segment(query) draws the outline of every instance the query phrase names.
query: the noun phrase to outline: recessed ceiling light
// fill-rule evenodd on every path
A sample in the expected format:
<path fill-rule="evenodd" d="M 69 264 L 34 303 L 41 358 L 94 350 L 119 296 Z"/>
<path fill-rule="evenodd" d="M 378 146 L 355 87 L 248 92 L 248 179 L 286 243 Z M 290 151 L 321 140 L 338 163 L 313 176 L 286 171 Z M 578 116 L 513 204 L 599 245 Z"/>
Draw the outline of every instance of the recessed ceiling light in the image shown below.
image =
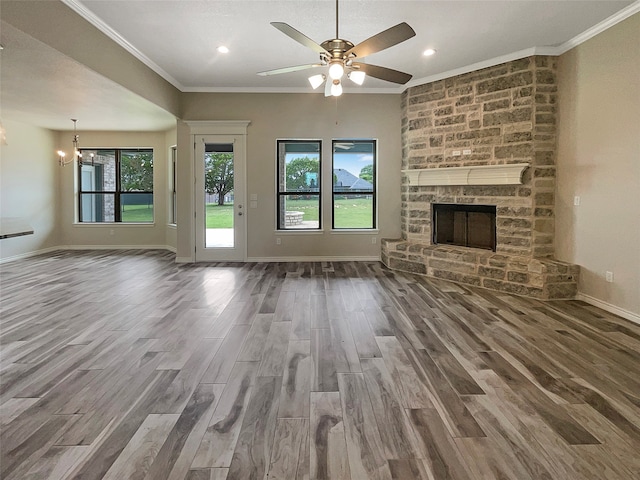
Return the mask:
<path fill-rule="evenodd" d="M 219 46 L 217 49 L 218 52 L 224 54 L 229 53 L 229 49 L 225 46 Z"/>
<path fill-rule="evenodd" d="M 436 50 L 431 48 L 427 49 L 423 52 L 424 57 L 425 56 L 431 56 L 435 54 L 436 52 Z"/>

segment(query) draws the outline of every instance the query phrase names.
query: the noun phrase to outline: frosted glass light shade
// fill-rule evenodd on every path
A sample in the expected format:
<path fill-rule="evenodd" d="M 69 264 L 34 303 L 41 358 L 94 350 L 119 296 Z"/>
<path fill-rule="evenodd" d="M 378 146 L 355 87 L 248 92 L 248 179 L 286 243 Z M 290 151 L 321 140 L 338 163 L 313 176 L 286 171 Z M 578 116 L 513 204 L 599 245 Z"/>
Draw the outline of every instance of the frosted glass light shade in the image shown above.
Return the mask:
<path fill-rule="evenodd" d="M 341 95 L 343 90 L 342 87 L 341 83 L 338 81 L 334 81 L 333 85 L 331 87 L 331 95 L 336 97 Z"/>
<path fill-rule="evenodd" d="M 329 75 L 331 79 L 337 80 L 341 78 L 344 73 L 344 68 L 342 64 L 337 62 L 331 64 L 329 70 Z"/>
<path fill-rule="evenodd" d="M 365 79 L 366 75 L 364 71 L 354 71 L 349 73 L 349 79 L 358 85 L 362 85 Z"/>
<path fill-rule="evenodd" d="M 309 81 L 311 85 L 314 90 L 318 88 L 324 82 L 325 78 L 325 76 L 321 74 L 317 74 L 308 78 Z"/>

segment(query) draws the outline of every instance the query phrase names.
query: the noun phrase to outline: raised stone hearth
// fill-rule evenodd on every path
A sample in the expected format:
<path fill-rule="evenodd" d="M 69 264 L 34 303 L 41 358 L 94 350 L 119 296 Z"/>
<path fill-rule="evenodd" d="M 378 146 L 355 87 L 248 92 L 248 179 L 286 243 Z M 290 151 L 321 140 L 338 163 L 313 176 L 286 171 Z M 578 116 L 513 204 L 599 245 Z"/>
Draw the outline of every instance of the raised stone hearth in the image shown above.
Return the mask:
<path fill-rule="evenodd" d="M 382 241 L 382 261 L 390 268 L 433 276 L 466 284 L 543 299 L 571 298 L 576 295 L 579 267 L 554 260 L 554 209 L 556 129 L 556 57 L 536 56 L 514 61 L 440 81 L 410 88 L 403 93 L 402 238 Z M 496 251 L 432 244 L 432 203 L 489 205 L 496 207 Z M 487 179 L 485 172 L 498 171 L 508 166 L 509 174 Z M 428 169 L 442 170 L 430 176 Z"/>
<path fill-rule="evenodd" d="M 389 268 L 443 279 L 474 286 L 542 299 L 562 299 L 573 298 L 577 292 L 578 266 L 551 259 L 506 255 L 486 250 L 472 249 L 450 246 L 427 245 L 399 240 L 382 239 L 382 260 Z"/>

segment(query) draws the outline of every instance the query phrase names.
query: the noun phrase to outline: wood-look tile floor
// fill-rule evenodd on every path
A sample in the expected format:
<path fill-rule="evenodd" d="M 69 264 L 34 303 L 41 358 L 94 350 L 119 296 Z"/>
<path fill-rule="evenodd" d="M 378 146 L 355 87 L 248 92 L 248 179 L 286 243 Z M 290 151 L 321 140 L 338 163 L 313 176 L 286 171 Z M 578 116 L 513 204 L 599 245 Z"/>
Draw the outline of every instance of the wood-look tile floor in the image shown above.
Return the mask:
<path fill-rule="evenodd" d="M 545 303 L 390 271 L 377 262 L 272 263 L 176 265 L 168 252 L 106 251 L 98 252 L 60 252 L 1 265 L 1 479 L 148 479 L 153 480 L 366 479 L 639 479 L 640 470 L 640 327 L 578 301 Z"/>

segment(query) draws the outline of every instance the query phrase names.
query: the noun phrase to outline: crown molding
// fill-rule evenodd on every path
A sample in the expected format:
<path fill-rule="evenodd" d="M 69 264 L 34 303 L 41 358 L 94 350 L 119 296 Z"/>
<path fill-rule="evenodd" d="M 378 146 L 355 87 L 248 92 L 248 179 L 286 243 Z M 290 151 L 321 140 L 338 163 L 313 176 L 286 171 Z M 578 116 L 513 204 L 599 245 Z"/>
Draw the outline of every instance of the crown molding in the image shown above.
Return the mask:
<path fill-rule="evenodd" d="M 356 90 L 345 89 L 344 93 L 379 94 L 400 94 L 407 88 L 437 81 L 527 57 L 537 55 L 558 56 L 566 52 L 610 28 L 640 11 L 640 0 L 636 1 L 599 23 L 560 45 L 552 46 L 536 46 L 479 62 L 430 76 L 412 80 L 406 84 L 391 89 L 373 88 L 360 88 Z M 151 69 L 182 92 L 197 93 L 299 93 L 312 94 L 317 92 L 310 92 L 307 88 L 297 87 L 288 88 L 234 87 L 212 87 L 184 86 L 144 54 L 77 0 L 60 0 L 66 5 L 126 50 Z"/>
<path fill-rule="evenodd" d="M 636 0 L 635 2 L 622 9 L 606 19 L 564 43 L 557 47 L 556 48 L 556 55 L 560 55 L 579 45 L 630 17 L 635 14 L 640 12 L 640 0 Z"/>

